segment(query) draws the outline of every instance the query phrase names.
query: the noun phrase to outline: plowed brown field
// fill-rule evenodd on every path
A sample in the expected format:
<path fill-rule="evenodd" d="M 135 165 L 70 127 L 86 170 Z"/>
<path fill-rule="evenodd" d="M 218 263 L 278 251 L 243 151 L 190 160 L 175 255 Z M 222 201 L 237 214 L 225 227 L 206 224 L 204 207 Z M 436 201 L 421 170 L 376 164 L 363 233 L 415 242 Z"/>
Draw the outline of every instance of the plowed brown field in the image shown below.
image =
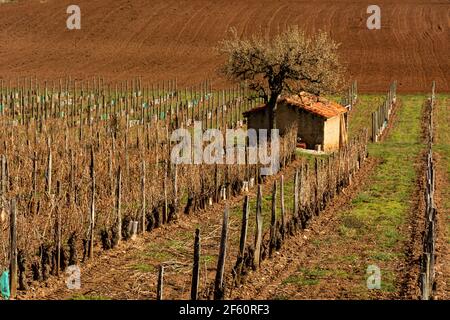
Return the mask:
<path fill-rule="evenodd" d="M 177 78 L 181 85 L 188 85 L 212 77 L 218 86 L 225 83 L 215 76 L 215 70 L 222 60 L 214 51 L 214 47 L 230 27 L 236 27 L 241 34 L 250 34 L 260 29 L 273 34 L 291 24 L 297 24 L 309 31 L 320 29 L 328 31 L 334 39 L 342 43 L 340 51 L 349 71 L 348 78 L 360 81 L 360 91 L 385 91 L 387 83 L 395 79 L 399 80 L 399 92 L 428 91 L 431 80 L 436 80 L 441 91 L 450 91 L 450 2 L 446 0 L 428 0 L 376 1 L 381 8 L 382 30 L 368 30 L 366 25 L 368 1 L 338 1 L 312 0 L 305 1 L 225 0 L 210 1 L 200 0 L 76 0 L 81 9 L 81 30 L 70 31 L 66 27 L 66 8 L 74 1 L 58 0 L 20 0 L 16 3 L 0 4 L 0 78 L 35 75 L 42 79 L 55 79 L 68 74 L 83 78 L 100 75 L 112 80 L 141 76 L 146 80 L 153 81 Z"/>

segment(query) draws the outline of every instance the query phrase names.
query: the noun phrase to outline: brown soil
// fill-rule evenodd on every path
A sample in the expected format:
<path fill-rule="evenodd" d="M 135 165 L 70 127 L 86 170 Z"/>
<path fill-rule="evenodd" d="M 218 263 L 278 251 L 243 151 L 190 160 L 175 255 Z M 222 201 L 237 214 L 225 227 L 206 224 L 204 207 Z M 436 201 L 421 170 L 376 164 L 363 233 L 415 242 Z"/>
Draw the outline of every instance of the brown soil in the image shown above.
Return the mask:
<path fill-rule="evenodd" d="M 450 252 L 448 248 L 450 218 L 450 208 L 448 205 L 448 200 L 450 197 L 450 178 L 448 174 L 448 168 L 450 159 L 444 157 L 439 151 L 435 151 L 435 159 L 437 171 L 436 174 L 436 183 L 435 202 L 438 210 L 437 219 L 436 259 L 435 272 L 436 288 L 434 295 L 434 299 L 441 300 L 446 300 L 450 299 L 450 284 L 449 280 L 450 270 Z M 435 115 L 435 119 L 438 123 L 436 128 L 435 143 L 440 144 L 445 143 L 445 137 L 439 136 L 439 124 L 450 123 L 450 111 L 442 114 L 438 111 Z M 437 103 L 448 107 L 450 102 L 449 98 L 438 100 Z"/>
<path fill-rule="evenodd" d="M 399 92 L 428 91 L 431 80 L 436 80 L 441 91 L 450 91 L 450 62 L 448 58 L 450 30 L 448 20 L 449 2 L 440 0 L 415 0 L 393 1 L 381 0 L 376 3 L 381 7 L 382 29 L 374 31 L 366 28 L 368 1 L 356 0 L 343 2 L 319 0 L 306 1 L 232 0 L 207 1 L 203 0 L 118 0 L 114 1 L 96 0 L 78 0 L 82 15 L 81 30 L 71 31 L 66 28 L 66 8 L 73 2 L 65 0 L 20 0 L 16 3 L 0 4 L 0 74 L 2 78 L 13 80 L 17 77 L 35 75 L 40 79 L 55 79 L 68 74 L 82 79 L 100 75 L 112 80 L 141 76 L 144 80 L 155 81 L 177 78 L 180 85 L 191 85 L 212 77 L 217 87 L 226 84 L 215 76 L 215 71 L 223 59 L 215 53 L 214 48 L 230 27 L 236 27 L 240 34 L 252 34 L 261 28 L 272 35 L 287 25 L 297 24 L 309 31 L 320 29 L 328 31 L 335 40 L 341 43 L 340 53 L 349 70 L 348 79 L 358 79 L 360 91 L 385 92 L 386 84 L 394 80 L 399 80 Z"/>

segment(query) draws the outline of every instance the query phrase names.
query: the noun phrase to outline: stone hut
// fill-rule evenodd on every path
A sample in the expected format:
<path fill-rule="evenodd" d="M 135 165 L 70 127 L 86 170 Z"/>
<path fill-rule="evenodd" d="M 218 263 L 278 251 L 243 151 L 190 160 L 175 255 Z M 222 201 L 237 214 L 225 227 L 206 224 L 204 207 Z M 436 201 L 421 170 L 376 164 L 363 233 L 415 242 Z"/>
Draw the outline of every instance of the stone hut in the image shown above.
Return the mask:
<path fill-rule="evenodd" d="M 284 97 L 280 97 L 277 102 L 276 115 L 276 128 L 280 130 L 281 136 L 293 125 L 297 125 L 298 131 L 298 139 L 299 145 L 308 149 L 312 149 L 320 151 L 331 152 L 337 150 L 342 146 L 347 143 L 348 117 L 347 109 L 339 104 L 321 97 L 303 92 L 299 95 Z M 263 105 L 242 113 L 247 120 L 247 128 L 260 129 L 269 129 L 269 114 L 266 106 Z"/>

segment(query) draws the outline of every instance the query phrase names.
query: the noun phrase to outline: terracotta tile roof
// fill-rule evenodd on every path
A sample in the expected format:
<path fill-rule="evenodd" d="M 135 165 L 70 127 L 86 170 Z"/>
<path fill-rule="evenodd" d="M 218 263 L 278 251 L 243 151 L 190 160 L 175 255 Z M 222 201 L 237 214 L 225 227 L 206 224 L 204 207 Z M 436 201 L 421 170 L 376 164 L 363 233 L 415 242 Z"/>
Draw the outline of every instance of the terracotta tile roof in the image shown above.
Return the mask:
<path fill-rule="evenodd" d="M 335 102 L 327 100 L 327 99 L 303 92 L 299 95 L 296 95 L 288 97 L 282 97 L 278 99 L 278 104 L 285 104 L 297 107 L 308 112 L 328 119 L 347 112 L 347 109 L 343 106 Z M 266 109 L 266 105 L 263 105 L 250 110 L 243 113 L 244 116 L 247 116 L 252 113 L 261 111 Z"/>
<path fill-rule="evenodd" d="M 249 114 L 265 110 L 267 106 L 265 105 L 261 105 L 259 106 L 254 108 L 246 111 L 244 112 L 243 113 L 244 116 L 248 116 Z"/>

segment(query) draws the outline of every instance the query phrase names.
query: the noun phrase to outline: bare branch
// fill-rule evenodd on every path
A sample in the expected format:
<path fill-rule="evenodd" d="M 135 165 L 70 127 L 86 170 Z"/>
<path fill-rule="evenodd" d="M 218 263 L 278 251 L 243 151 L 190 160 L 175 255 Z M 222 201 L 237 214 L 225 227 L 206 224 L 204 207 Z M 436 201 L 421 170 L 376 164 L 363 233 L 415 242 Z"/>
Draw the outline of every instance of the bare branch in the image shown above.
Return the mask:
<path fill-rule="evenodd" d="M 229 79 L 237 81 L 246 80 L 250 82 L 249 88 L 266 101 L 272 103 L 271 107 L 275 108 L 276 98 L 283 93 L 298 93 L 302 91 L 308 91 L 316 94 L 333 92 L 340 88 L 343 77 L 343 68 L 339 61 L 337 51 L 339 45 L 335 42 L 323 31 L 309 38 L 298 27 L 294 26 L 287 29 L 273 38 L 269 39 L 259 34 L 253 36 L 249 39 L 240 39 L 235 28 L 231 30 L 231 38 L 219 42 L 218 51 L 228 57 L 220 72 Z"/>

